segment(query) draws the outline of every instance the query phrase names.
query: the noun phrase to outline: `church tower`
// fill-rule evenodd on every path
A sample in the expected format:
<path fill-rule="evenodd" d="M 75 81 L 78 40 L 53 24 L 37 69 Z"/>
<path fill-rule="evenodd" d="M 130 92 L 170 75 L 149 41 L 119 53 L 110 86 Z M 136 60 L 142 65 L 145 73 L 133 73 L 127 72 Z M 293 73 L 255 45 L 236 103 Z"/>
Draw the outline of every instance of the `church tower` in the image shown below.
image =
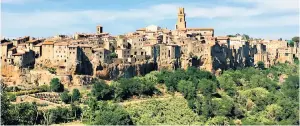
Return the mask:
<path fill-rule="evenodd" d="M 98 34 L 104 33 L 103 32 L 103 27 L 100 25 L 96 26 L 97 35 Z"/>
<path fill-rule="evenodd" d="M 186 16 L 184 10 L 184 8 L 179 8 L 178 11 L 178 17 L 176 26 L 176 30 L 179 29 L 186 29 L 186 25 L 185 16 Z"/>

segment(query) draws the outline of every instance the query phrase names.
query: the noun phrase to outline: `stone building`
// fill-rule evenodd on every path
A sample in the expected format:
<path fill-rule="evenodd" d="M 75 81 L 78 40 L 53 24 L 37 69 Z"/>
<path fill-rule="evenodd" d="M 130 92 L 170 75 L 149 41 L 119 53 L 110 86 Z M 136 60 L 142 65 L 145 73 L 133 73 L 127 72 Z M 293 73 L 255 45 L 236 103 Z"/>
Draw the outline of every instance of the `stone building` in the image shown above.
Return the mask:
<path fill-rule="evenodd" d="M 45 62 L 50 62 L 51 64 L 51 62 L 54 58 L 54 41 L 51 41 L 45 40 L 45 42 L 43 42 L 42 47 L 42 58 L 44 61 Z"/>
<path fill-rule="evenodd" d="M 70 43 L 66 42 L 56 42 L 58 43 L 54 43 L 54 57 L 53 59 L 55 63 L 62 64 L 67 62 L 68 60 L 68 51 L 69 53 L 68 48 L 69 50 L 68 45 Z"/>
<path fill-rule="evenodd" d="M 176 29 L 186 29 L 186 25 L 185 16 L 184 8 L 179 8 L 178 13 L 178 17 L 177 22 L 175 28 Z"/>
<path fill-rule="evenodd" d="M 33 66 L 35 62 L 35 58 L 34 53 L 31 49 L 30 51 L 20 51 L 16 53 L 12 54 L 13 58 L 13 65 L 23 68 L 31 67 Z"/>
<path fill-rule="evenodd" d="M 109 63 L 111 62 L 110 53 L 112 53 L 108 50 L 103 48 L 96 48 L 94 49 L 93 50 L 93 56 L 94 54 L 93 60 L 100 61 L 102 63 Z"/>

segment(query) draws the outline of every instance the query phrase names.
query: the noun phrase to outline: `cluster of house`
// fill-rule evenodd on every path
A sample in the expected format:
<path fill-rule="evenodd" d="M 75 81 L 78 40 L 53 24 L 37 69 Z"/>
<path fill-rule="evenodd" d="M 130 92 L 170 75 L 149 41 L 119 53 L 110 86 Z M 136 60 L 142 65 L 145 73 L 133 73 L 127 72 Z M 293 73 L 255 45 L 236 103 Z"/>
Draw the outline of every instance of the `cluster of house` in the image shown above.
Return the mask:
<path fill-rule="evenodd" d="M 229 68 L 255 65 L 260 61 L 264 62 L 267 68 L 279 62 L 293 62 L 293 58 L 298 55 L 299 45 L 295 45 L 295 47 L 289 47 L 287 41 L 279 40 L 245 40 L 241 35 L 229 36 L 214 36 L 214 29 L 210 28 L 187 28 L 185 18 L 184 8 L 179 8 L 178 13 L 178 18 L 175 30 L 171 30 L 153 25 L 139 29 L 134 32 L 116 36 L 112 36 L 108 33 L 103 33 L 103 26 L 96 26 L 97 33 L 93 34 L 77 33 L 72 36 L 60 35 L 44 39 L 38 39 L 27 36 L 12 40 L 1 40 L 1 66 L 6 65 L 13 65 L 19 68 L 40 67 L 44 66 L 57 68 L 69 74 L 75 71 L 80 64 L 90 64 L 94 66 L 101 64 L 110 64 L 114 63 L 121 64 L 135 64 L 151 62 L 157 63 L 158 68 L 186 68 L 189 66 L 195 66 L 210 71 Z"/>

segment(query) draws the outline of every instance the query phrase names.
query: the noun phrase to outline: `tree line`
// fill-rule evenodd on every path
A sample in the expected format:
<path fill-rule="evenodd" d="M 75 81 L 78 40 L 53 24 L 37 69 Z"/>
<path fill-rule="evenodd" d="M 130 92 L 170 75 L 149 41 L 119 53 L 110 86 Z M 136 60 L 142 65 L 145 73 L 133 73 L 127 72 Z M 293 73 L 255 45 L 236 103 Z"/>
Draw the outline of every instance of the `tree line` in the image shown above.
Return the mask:
<path fill-rule="evenodd" d="M 199 124 L 218 125 L 239 124 L 250 125 L 254 124 L 259 125 L 299 125 L 299 98 L 298 93 L 299 87 L 298 66 L 293 64 L 278 64 L 267 69 L 255 68 L 251 67 L 237 70 L 230 70 L 224 71 L 221 75 L 216 77 L 209 72 L 190 67 L 187 70 L 179 69 L 171 71 L 168 70 L 154 71 L 144 76 L 131 78 L 122 78 L 113 82 L 109 85 L 102 80 L 93 80 L 93 85 L 90 95 L 84 105 L 80 107 L 72 102 L 80 99 L 80 92 L 76 89 L 72 90 L 72 94 L 67 93 L 62 93 L 61 98 L 64 103 L 71 104 L 69 108 L 58 108 L 42 112 L 37 111 L 36 103 L 25 103 L 13 105 L 8 102 L 4 91 L 1 96 L 1 106 L 8 109 L 1 109 L 1 114 L 9 116 L 0 116 L 4 120 L 2 124 L 43 124 L 60 123 L 75 120 L 80 120 L 87 124 L 119 125 L 136 124 L 168 124 L 172 118 L 179 118 L 178 115 L 171 114 L 180 114 L 182 123 L 178 122 L 178 124 Z M 165 103 L 155 102 L 148 103 L 153 105 L 145 105 L 138 107 L 129 108 L 118 105 L 117 103 L 134 97 L 149 97 L 162 94 L 157 86 L 165 86 L 168 93 L 180 92 L 186 101 L 187 107 L 191 110 L 185 110 L 186 114 L 175 113 L 172 109 L 179 107 L 175 105 L 171 108 L 164 108 Z M 169 122 L 158 119 L 151 121 L 151 118 L 159 118 L 168 118 Z M 145 116 L 152 112 L 151 117 Z M 188 118 L 195 118 L 194 122 Z M 54 82 L 60 84 L 56 80 Z M 62 89 L 57 85 L 58 89 Z M 140 111 L 139 113 L 134 111 Z M 160 113 L 159 115 L 154 113 Z"/>

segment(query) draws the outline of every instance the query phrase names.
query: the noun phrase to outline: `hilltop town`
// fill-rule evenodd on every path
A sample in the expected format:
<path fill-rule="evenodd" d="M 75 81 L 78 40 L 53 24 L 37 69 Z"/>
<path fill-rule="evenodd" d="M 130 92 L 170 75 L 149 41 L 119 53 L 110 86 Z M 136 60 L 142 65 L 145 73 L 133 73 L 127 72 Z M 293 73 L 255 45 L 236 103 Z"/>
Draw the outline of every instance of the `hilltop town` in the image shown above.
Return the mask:
<path fill-rule="evenodd" d="M 91 34 L 83 33 L 76 33 L 72 36 L 64 35 L 59 35 L 46 38 L 36 38 L 28 36 L 12 39 L 1 39 L 1 118 L 0 123 L 6 125 L 36 125 L 67 124 L 76 125 L 80 124 L 99 125 L 189 125 L 299 125 L 299 98 L 298 94 L 299 88 L 299 37 L 295 37 L 291 40 L 271 40 L 251 38 L 247 35 L 241 34 L 222 36 L 215 35 L 215 28 L 187 28 L 185 8 L 178 8 L 177 17 L 174 30 L 151 25 L 126 34 L 114 36 L 105 32 L 105 27 L 100 25 L 96 26 L 96 33 Z"/>
<path fill-rule="evenodd" d="M 113 36 L 104 32 L 105 28 L 101 25 L 96 26 L 96 33 L 92 34 L 77 33 L 73 36 L 59 35 L 43 39 L 38 39 L 33 37 L 27 36 L 11 40 L 1 39 L 1 77 L 5 84 L 26 87 L 31 87 L 48 84 L 52 78 L 59 78 L 65 86 L 79 86 L 89 84 L 93 78 L 98 78 L 107 80 L 111 80 L 123 77 L 131 77 L 146 74 L 153 70 L 185 68 L 192 66 L 218 74 L 223 70 L 232 69 L 236 69 L 251 66 L 258 67 L 259 62 L 263 62 L 265 67 L 267 68 L 277 63 L 293 63 L 294 59 L 297 55 L 299 50 L 299 42 L 292 47 L 288 43 L 288 41 L 280 40 L 251 39 L 239 34 L 227 36 L 215 36 L 215 29 L 211 28 L 187 28 L 186 16 L 184 8 L 179 8 L 177 13 L 178 17 L 174 30 L 168 29 L 153 25 L 151 25 L 123 35 Z"/>

